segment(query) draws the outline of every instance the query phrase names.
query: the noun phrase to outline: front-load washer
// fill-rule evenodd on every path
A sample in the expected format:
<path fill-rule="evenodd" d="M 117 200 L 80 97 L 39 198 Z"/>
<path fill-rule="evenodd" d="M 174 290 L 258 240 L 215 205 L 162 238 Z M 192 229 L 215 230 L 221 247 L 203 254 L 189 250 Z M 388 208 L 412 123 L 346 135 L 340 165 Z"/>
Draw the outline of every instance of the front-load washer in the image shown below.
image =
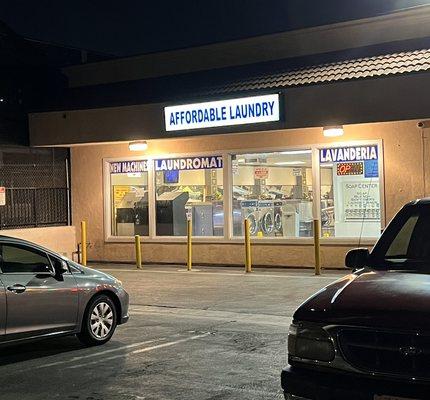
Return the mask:
<path fill-rule="evenodd" d="M 242 221 L 248 218 L 250 227 L 250 233 L 252 236 L 256 236 L 259 230 L 259 217 L 258 204 L 258 200 L 241 200 Z M 242 229 L 242 234 L 244 234 L 243 227 Z"/>
<path fill-rule="evenodd" d="M 283 236 L 283 209 L 285 202 L 281 200 L 275 200 L 274 203 L 274 230 L 275 236 Z"/>
<path fill-rule="evenodd" d="M 261 200 L 258 202 L 259 218 L 259 227 L 264 237 L 276 236 L 275 235 L 274 210 L 274 201 L 266 200 Z"/>

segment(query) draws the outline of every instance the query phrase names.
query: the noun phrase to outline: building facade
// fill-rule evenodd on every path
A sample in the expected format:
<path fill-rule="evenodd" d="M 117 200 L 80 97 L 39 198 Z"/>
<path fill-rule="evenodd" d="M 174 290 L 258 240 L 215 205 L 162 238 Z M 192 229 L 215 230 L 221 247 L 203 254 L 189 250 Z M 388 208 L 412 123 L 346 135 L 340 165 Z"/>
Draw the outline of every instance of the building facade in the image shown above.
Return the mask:
<path fill-rule="evenodd" d="M 191 219 L 194 239 L 194 262 L 199 263 L 234 265 L 243 263 L 243 221 L 250 220 L 254 264 L 271 266 L 313 266 L 314 220 L 318 225 L 321 235 L 323 267 L 341 267 L 346 250 L 353 247 L 373 245 L 388 222 L 405 202 L 429 195 L 428 133 L 429 103 L 427 92 L 430 82 L 430 7 L 423 7 L 363 20 L 178 51 L 96 63 L 65 69 L 71 86 L 66 96 L 48 109 L 30 114 L 30 140 L 32 146 L 69 146 L 71 155 L 72 220 L 75 225 L 82 220 L 88 221 L 89 258 L 94 261 L 132 262 L 134 258 L 134 235 L 141 235 L 144 262 L 184 263 L 187 219 Z"/>

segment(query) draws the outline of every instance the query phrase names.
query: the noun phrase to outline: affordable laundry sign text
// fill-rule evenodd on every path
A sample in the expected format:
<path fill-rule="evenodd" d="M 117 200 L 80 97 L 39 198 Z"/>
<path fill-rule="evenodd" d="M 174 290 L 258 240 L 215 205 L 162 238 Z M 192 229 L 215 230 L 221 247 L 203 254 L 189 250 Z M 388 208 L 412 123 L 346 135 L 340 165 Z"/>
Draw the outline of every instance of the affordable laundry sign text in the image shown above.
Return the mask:
<path fill-rule="evenodd" d="M 279 96 L 278 94 L 265 95 L 201 103 L 165 107 L 165 123 L 166 131 L 175 131 L 235 125 L 260 123 L 274 121 L 279 121 L 280 117 Z"/>

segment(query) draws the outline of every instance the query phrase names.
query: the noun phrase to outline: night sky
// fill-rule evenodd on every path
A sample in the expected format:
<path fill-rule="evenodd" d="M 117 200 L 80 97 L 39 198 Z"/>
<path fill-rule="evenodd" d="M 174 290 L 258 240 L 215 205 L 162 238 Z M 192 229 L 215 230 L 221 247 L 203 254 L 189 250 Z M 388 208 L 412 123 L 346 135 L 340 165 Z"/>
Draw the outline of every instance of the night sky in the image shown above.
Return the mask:
<path fill-rule="evenodd" d="M 0 18 L 19 34 L 30 38 L 100 51 L 109 54 L 122 56 L 184 47 L 240 38 L 292 29 L 381 14 L 392 10 L 430 3 L 430 0 L 321 0 L 317 1 L 301 0 L 158 0 L 151 1 L 143 0 L 104 1 L 100 0 L 1 0 Z"/>

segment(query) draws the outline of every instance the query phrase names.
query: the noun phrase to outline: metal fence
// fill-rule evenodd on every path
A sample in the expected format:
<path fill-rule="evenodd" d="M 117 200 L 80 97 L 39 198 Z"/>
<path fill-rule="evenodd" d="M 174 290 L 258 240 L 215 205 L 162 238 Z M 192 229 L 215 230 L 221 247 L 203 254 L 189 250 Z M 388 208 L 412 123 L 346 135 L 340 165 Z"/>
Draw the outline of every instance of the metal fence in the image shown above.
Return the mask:
<path fill-rule="evenodd" d="M 69 212 L 70 207 L 68 180 L 67 161 L 63 160 L 51 163 L 19 164 L 0 164 L 0 186 L 6 187 L 6 197 L 5 205 L 0 206 L 0 229 L 35 227 L 69 225 Z"/>

